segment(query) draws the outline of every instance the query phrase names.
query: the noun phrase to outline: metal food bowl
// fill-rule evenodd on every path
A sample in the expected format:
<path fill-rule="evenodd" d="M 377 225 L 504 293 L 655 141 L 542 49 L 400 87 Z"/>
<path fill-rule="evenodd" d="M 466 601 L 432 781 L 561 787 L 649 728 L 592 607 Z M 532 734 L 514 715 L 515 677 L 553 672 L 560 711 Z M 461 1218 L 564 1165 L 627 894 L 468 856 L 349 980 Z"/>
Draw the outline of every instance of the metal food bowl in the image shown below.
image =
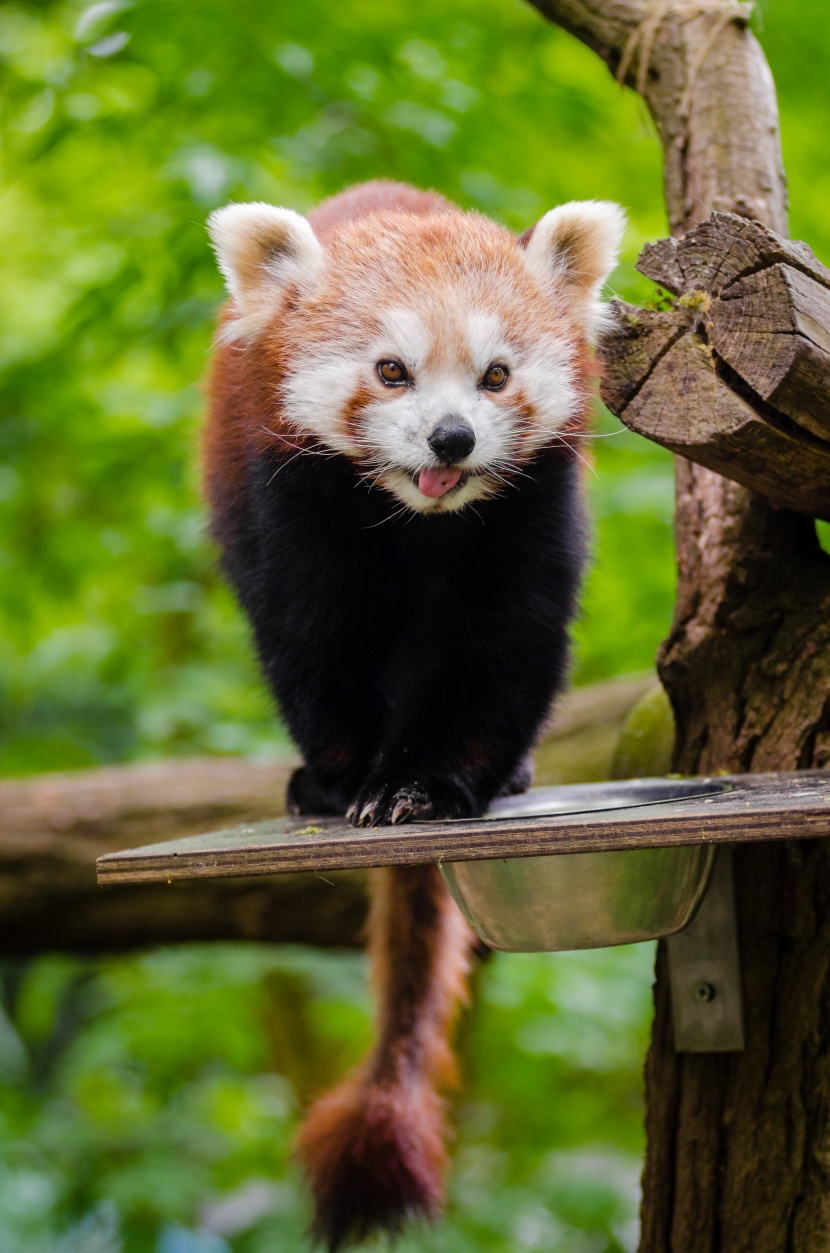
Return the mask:
<path fill-rule="evenodd" d="M 716 851 L 712 846 L 697 845 L 441 863 L 441 872 L 454 899 L 479 936 L 493 949 L 518 952 L 559 951 L 604 947 L 655 939 L 679 931 L 691 921 L 708 885 Z M 642 779 L 610 783 L 534 789 L 527 795 L 498 799 L 488 812 L 489 819 L 527 817 L 619 809 L 681 800 L 730 790 L 730 784 L 708 779 L 676 780 Z"/>

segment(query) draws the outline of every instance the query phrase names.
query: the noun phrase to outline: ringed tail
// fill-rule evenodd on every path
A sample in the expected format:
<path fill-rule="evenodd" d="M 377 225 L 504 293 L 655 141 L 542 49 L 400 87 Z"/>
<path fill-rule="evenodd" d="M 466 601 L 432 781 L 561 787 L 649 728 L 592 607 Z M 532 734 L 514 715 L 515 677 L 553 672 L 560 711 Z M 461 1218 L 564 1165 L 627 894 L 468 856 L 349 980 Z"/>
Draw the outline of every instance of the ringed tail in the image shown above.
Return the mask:
<path fill-rule="evenodd" d="M 451 898 L 436 866 L 391 867 L 373 872 L 372 903 L 369 919 L 369 948 L 379 1007 L 378 1037 L 373 1051 L 336 1089 L 320 1098 L 310 1111 L 297 1141 L 297 1153 L 311 1184 L 315 1206 L 313 1234 L 333 1253 L 382 1232 L 395 1236 L 409 1219 L 433 1219 L 441 1209 L 446 1161 L 446 1117 L 440 1089 L 454 1083 L 455 1067 L 450 1041 L 455 1012 L 466 997 L 466 983 L 475 937 Z"/>

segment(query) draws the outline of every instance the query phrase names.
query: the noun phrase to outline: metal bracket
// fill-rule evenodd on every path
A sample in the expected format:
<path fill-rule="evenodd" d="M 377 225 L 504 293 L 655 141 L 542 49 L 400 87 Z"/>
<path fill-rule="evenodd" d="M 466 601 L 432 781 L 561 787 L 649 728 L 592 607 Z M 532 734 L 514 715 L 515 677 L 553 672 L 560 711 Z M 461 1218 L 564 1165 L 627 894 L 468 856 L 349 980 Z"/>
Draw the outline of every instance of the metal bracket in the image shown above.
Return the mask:
<path fill-rule="evenodd" d="M 692 922 L 682 931 L 667 938 L 668 960 L 676 1052 L 693 1053 L 736 1052 L 744 1049 L 743 1005 L 736 919 L 731 847 L 723 846 L 719 850 L 708 889 Z"/>

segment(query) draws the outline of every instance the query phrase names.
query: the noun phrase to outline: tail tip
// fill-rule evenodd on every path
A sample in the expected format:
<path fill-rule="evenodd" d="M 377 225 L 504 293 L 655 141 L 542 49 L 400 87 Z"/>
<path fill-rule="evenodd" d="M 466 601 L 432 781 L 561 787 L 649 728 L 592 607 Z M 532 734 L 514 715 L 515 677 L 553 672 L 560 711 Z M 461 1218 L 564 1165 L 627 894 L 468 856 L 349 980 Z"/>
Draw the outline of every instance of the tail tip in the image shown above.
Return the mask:
<path fill-rule="evenodd" d="M 433 1221 L 442 1209 L 445 1156 L 443 1141 L 443 1117 L 440 1100 L 433 1091 L 405 1092 L 396 1087 L 376 1087 L 350 1082 L 321 1099 L 312 1109 L 298 1141 L 297 1152 L 311 1184 L 316 1209 L 311 1235 L 331 1253 L 338 1253 L 383 1232 L 394 1239 L 410 1221 Z"/>

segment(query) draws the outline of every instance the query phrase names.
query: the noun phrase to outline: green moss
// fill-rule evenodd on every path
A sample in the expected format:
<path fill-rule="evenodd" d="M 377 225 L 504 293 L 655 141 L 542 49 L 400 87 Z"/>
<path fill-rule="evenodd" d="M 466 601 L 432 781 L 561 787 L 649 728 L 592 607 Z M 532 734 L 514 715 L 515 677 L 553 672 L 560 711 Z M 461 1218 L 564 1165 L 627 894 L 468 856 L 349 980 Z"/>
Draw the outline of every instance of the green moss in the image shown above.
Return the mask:
<path fill-rule="evenodd" d="M 674 715 L 669 700 L 659 680 L 655 680 L 653 686 L 641 697 L 628 715 L 618 741 L 611 769 L 611 777 L 619 779 L 628 778 L 662 776 L 671 773 L 675 733 Z"/>

